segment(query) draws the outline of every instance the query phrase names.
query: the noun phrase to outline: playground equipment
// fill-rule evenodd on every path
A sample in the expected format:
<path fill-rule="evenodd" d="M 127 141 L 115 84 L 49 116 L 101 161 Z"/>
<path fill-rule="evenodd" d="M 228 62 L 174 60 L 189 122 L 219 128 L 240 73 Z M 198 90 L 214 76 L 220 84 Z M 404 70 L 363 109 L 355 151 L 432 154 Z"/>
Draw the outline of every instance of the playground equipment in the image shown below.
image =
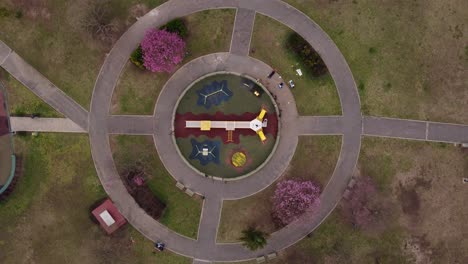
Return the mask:
<path fill-rule="evenodd" d="M 202 131 L 209 131 L 212 129 L 224 129 L 228 131 L 228 143 L 230 138 L 232 141 L 232 134 L 234 130 L 239 129 L 250 129 L 256 132 L 263 144 L 267 139 L 263 132 L 263 127 L 267 127 L 267 120 L 265 117 L 267 110 L 264 108 L 262 108 L 258 116 L 254 120 L 248 121 L 218 121 L 204 120 L 192 121 L 190 120 L 186 121 L 186 128 L 198 128 Z"/>
<path fill-rule="evenodd" d="M 233 131 L 231 130 L 229 131 L 228 132 L 228 137 L 227 142 L 233 142 Z"/>
<path fill-rule="evenodd" d="M 214 140 L 206 140 L 202 142 L 198 142 L 197 140 L 193 139 L 191 139 L 192 149 L 192 151 L 189 157 L 189 159 L 197 159 L 201 162 L 199 163 L 204 166 L 212 162 L 216 164 L 219 164 L 220 160 L 219 161 L 220 155 L 220 146 L 221 142 Z"/>
<path fill-rule="evenodd" d="M 233 94 L 231 90 L 228 88 L 228 84 L 227 80 L 220 81 L 222 82 L 215 81 L 205 86 L 201 89 L 197 91 L 198 96 L 197 105 L 204 106 L 207 110 L 213 105 L 220 105 L 222 102 L 227 101 L 231 98 Z"/>

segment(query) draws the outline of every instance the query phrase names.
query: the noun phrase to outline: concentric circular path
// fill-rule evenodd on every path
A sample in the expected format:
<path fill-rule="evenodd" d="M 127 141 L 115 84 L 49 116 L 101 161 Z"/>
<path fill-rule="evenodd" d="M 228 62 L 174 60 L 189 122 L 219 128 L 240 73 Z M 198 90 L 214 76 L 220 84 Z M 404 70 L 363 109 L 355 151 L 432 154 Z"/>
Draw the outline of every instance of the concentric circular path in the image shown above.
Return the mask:
<path fill-rule="evenodd" d="M 159 97 L 155 108 L 154 139 L 161 160 L 171 175 L 194 191 L 208 197 L 221 197 L 225 199 L 238 199 L 252 194 L 267 187 L 279 177 L 286 169 L 295 151 L 298 141 L 296 124 L 298 115 L 293 96 L 289 89 L 278 89 L 266 80 L 263 81 L 266 88 L 277 97 L 277 101 L 282 110 L 282 116 L 280 120 L 280 135 L 276 149 L 265 165 L 255 172 L 253 176 L 226 182 L 205 178 L 187 165 L 184 159 L 180 157 L 172 137 L 173 123 L 173 114 L 179 98 L 192 82 L 209 73 L 224 71 L 246 75 L 262 80 L 272 68 L 262 62 L 253 58 L 226 53 L 215 53 L 198 58 L 185 65 L 173 75 L 164 87 Z"/>
<path fill-rule="evenodd" d="M 279 0 L 206 0 L 200 1 L 172 0 L 156 8 L 140 19 L 119 39 L 106 59 L 97 80 L 93 94 L 89 119 L 89 131 L 93 158 L 101 181 L 106 191 L 129 222 L 151 240 L 161 240 L 166 242 L 169 249 L 183 255 L 203 260 L 216 261 L 229 261 L 251 259 L 286 247 L 296 242 L 317 227 L 334 208 L 340 199 L 357 161 L 360 146 L 361 128 L 360 102 L 355 83 L 350 70 L 344 58 L 331 39 L 312 20 L 296 9 Z M 188 15 L 195 12 L 215 8 L 237 8 L 247 15 L 257 12 L 273 18 L 283 23 L 303 36 L 320 54 L 327 65 L 336 85 L 340 98 L 343 115 L 339 117 L 299 117 L 291 94 L 287 88 L 279 96 L 279 107 L 283 112 L 280 123 L 281 135 L 278 147 L 271 160 L 259 171 L 250 177 L 226 183 L 217 182 L 201 177 L 187 167 L 177 154 L 171 138 L 172 114 L 179 92 L 200 76 L 212 71 L 229 71 L 247 74 L 264 82 L 268 82 L 265 77 L 271 68 L 267 65 L 242 53 L 242 43 L 233 39 L 230 53 L 211 54 L 197 59 L 183 66 L 168 82 L 162 92 L 155 108 L 155 115 L 149 123 L 153 126 L 155 142 L 164 165 L 175 178 L 206 197 L 203 208 L 198 238 L 194 240 L 180 235 L 169 230 L 146 214 L 127 192 L 119 177 L 113 160 L 108 138 L 109 128 L 115 121 L 109 114 L 110 104 L 113 91 L 122 70 L 131 52 L 141 40 L 147 29 L 159 26 L 174 18 Z M 343 135 L 342 150 L 333 175 L 321 196 L 322 202 L 318 213 L 313 215 L 305 215 L 301 219 L 272 235 L 267 246 L 263 249 L 255 252 L 249 251 L 239 244 L 216 244 L 216 236 L 221 208 L 222 200 L 239 198 L 254 194 L 271 184 L 283 173 L 292 157 L 297 143 L 297 137 L 302 134 L 334 134 Z M 264 86 L 273 92 L 277 80 L 272 80 Z M 243 33 L 235 30 L 234 35 Z"/>

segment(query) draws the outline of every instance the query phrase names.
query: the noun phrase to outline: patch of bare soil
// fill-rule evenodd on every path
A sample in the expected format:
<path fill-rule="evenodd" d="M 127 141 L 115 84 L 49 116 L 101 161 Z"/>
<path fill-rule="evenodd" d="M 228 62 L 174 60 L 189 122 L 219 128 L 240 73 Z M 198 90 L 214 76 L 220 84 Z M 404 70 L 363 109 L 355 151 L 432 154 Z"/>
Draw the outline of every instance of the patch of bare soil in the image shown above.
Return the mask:
<path fill-rule="evenodd" d="M 415 187 L 411 188 L 408 188 L 404 187 L 400 182 L 400 188 L 399 193 L 400 191 L 399 199 L 401 204 L 402 212 L 406 214 L 411 216 L 416 217 L 418 216 L 418 212 L 420 208 L 420 199 L 416 191 Z"/>
<path fill-rule="evenodd" d="M 22 14 L 31 19 L 40 19 L 49 20 L 51 15 L 51 14 L 47 6 L 47 4 L 45 0 L 14 0 L 12 2 L 17 9 L 22 12 Z"/>
<path fill-rule="evenodd" d="M 395 209 L 395 204 L 387 198 L 386 194 L 379 192 L 377 187 L 373 179 L 369 177 L 360 175 L 361 171 L 357 169 L 354 177 L 355 183 L 353 187 L 349 189 L 350 193 L 348 198 L 343 199 L 339 205 L 340 211 L 345 220 L 356 228 L 358 228 L 370 234 L 377 235 L 386 230 L 394 218 Z"/>
<path fill-rule="evenodd" d="M 413 260 L 415 264 L 429 264 L 433 263 L 432 260 L 432 250 L 428 247 L 430 247 L 430 243 L 425 240 L 425 237 L 413 237 L 411 238 L 410 238 L 405 241 L 404 250 L 409 256 L 413 256 Z"/>
<path fill-rule="evenodd" d="M 414 162 L 415 166 L 409 172 L 397 174 L 393 185 L 393 198 L 400 203 L 401 214 L 399 221 L 401 225 L 405 227 L 412 239 L 406 243 L 405 249 L 412 254 L 418 263 L 430 263 L 425 260 L 430 259 L 435 263 L 468 263 L 468 212 L 466 205 L 468 194 L 466 186 L 461 183 L 461 179 L 466 172 L 468 165 L 468 155 L 456 149 L 432 148 L 427 147 L 420 150 Z"/>
<path fill-rule="evenodd" d="M 129 10 L 129 14 L 126 21 L 126 26 L 130 26 L 131 25 L 135 22 L 137 18 L 141 17 L 150 11 L 149 10 L 149 9 L 145 4 L 141 3 L 142 4 L 137 4 L 132 6 Z"/>
<path fill-rule="evenodd" d="M 468 98 L 468 91 L 466 88 L 468 81 L 468 71 L 466 65 L 467 56 L 464 53 L 467 41 L 468 28 L 466 22 L 466 12 L 462 11 L 467 9 L 466 1 L 460 0 L 455 0 L 451 1 L 424 1 L 421 10 L 424 10 L 424 20 L 429 27 L 423 31 L 423 35 L 421 44 L 427 51 L 421 69 L 427 69 L 427 79 L 424 84 L 424 89 L 430 92 L 433 103 L 425 105 L 426 111 L 432 116 L 438 119 L 458 120 L 464 122 L 468 120 L 466 115 L 460 115 L 460 110 L 465 109 Z"/>

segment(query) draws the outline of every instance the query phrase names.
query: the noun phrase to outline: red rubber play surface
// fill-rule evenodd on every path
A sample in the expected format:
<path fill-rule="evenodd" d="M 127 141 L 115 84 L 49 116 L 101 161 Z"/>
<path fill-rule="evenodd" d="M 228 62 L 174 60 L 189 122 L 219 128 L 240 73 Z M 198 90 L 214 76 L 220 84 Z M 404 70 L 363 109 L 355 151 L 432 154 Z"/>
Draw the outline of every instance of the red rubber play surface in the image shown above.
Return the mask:
<path fill-rule="evenodd" d="M 200 114 L 196 115 L 191 113 L 180 114 L 176 114 L 175 121 L 175 137 L 185 138 L 191 136 L 200 137 L 198 136 L 204 135 L 211 138 L 217 137 L 221 137 L 225 145 L 231 143 L 235 144 L 239 144 L 240 140 L 239 135 L 250 136 L 257 136 L 256 132 L 250 129 L 240 129 L 233 131 L 232 142 L 228 142 L 228 132 L 224 129 L 212 129 L 209 131 L 202 131 L 197 128 L 185 128 L 185 121 L 190 120 L 196 121 L 201 120 L 224 121 L 251 121 L 257 117 L 258 113 L 245 113 L 241 115 L 233 114 L 226 115 L 221 112 L 216 112 L 214 115 L 210 114 Z M 271 135 L 276 139 L 278 128 L 278 119 L 275 113 L 267 113 L 265 117 L 268 121 L 267 127 L 263 128 L 264 133 Z"/>

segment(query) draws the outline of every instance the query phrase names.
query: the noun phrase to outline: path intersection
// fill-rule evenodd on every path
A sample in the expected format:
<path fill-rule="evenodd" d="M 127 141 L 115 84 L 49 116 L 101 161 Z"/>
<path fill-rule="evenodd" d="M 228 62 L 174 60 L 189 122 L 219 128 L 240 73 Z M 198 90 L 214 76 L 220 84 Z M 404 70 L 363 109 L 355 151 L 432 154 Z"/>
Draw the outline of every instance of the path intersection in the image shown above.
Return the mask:
<path fill-rule="evenodd" d="M 32 67 L 10 48 L 0 41 L 0 66 L 64 116 L 66 118 L 41 118 L 35 119 L 16 117 L 11 118 L 12 131 L 23 131 L 89 133 L 92 154 L 98 175 L 105 190 L 121 212 L 133 226 L 149 239 L 164 241 L 169 249 L 177 253 L 194 259 L 194 263 L 206 263 L 218 261 L 236 261 L 253 259 L 289 247 L 317 228 L 333 210 L 341 199 L 356 166 L 363 136 L 383 137 L 453 143 L 468 142 L 468 125 L 378 117 L 362 116 L 359 95 L 350 69 L 345 59 L 332 40 L 314 21 L 298 10 L 279 0 L 209 0 L 199 1 L 171 0 L 154 9 L 141 18 L 121 36 L 108 55 L 97 78 L 93 93 L 90 111 L 84 109 Z M 184 91 L 192 82 L 209 73 L 222 71 L 248 75 L 260 81 L 277 99 L 277 104 L 281 111 L 279 144 L 267 164 L 254 172 L 252 176 L 226 182 L 212 180 L 202 177 L 188 166 L 180 156 L 171 137 L 174 106 Z M 250 252 L 238 243 L 221 244 L 216 242 L 216 238 L 223 200 L 238 199 L 252 195 L 266 188 L 283 174 L 292 158 L 301 135 L 342 135 L 341 152 L 333 174 L 321 195 L 321 204 L 317 213 L 304 215 L 298 220 L 271 235 L 265 248 Z M 119 77 L 131 53 L 143 37 L 147 29 L 163 25 L 172 19 L 208 9 L 233 8 L 237 10 L 232 37 L 230 52 L 209 54 L 195 59 L 181 67 L 166 83 L 157 101 L 154 114 L 146 116 L 120 115 L 109 115 L 111 98 Z M 152 135 L 157 149 L 164 166 L 176 180 L 205 197 L 197 239 L 188 238 L 170 230 L 155 220 L 139 207 L 127 191 L 119 176 L 113 159 L 109 142 L 109 134 Z M 299 116 L 293 96 L 289 89 L 276 89 L 282 79 L 266 77 L 273 67 L 249 56 L 250 44 L 256 13 L 268 16 L 284 24 L 304 37 L 317 51 L 325 62 L 338 90 L 343 114 L 339 116 Z"/>

